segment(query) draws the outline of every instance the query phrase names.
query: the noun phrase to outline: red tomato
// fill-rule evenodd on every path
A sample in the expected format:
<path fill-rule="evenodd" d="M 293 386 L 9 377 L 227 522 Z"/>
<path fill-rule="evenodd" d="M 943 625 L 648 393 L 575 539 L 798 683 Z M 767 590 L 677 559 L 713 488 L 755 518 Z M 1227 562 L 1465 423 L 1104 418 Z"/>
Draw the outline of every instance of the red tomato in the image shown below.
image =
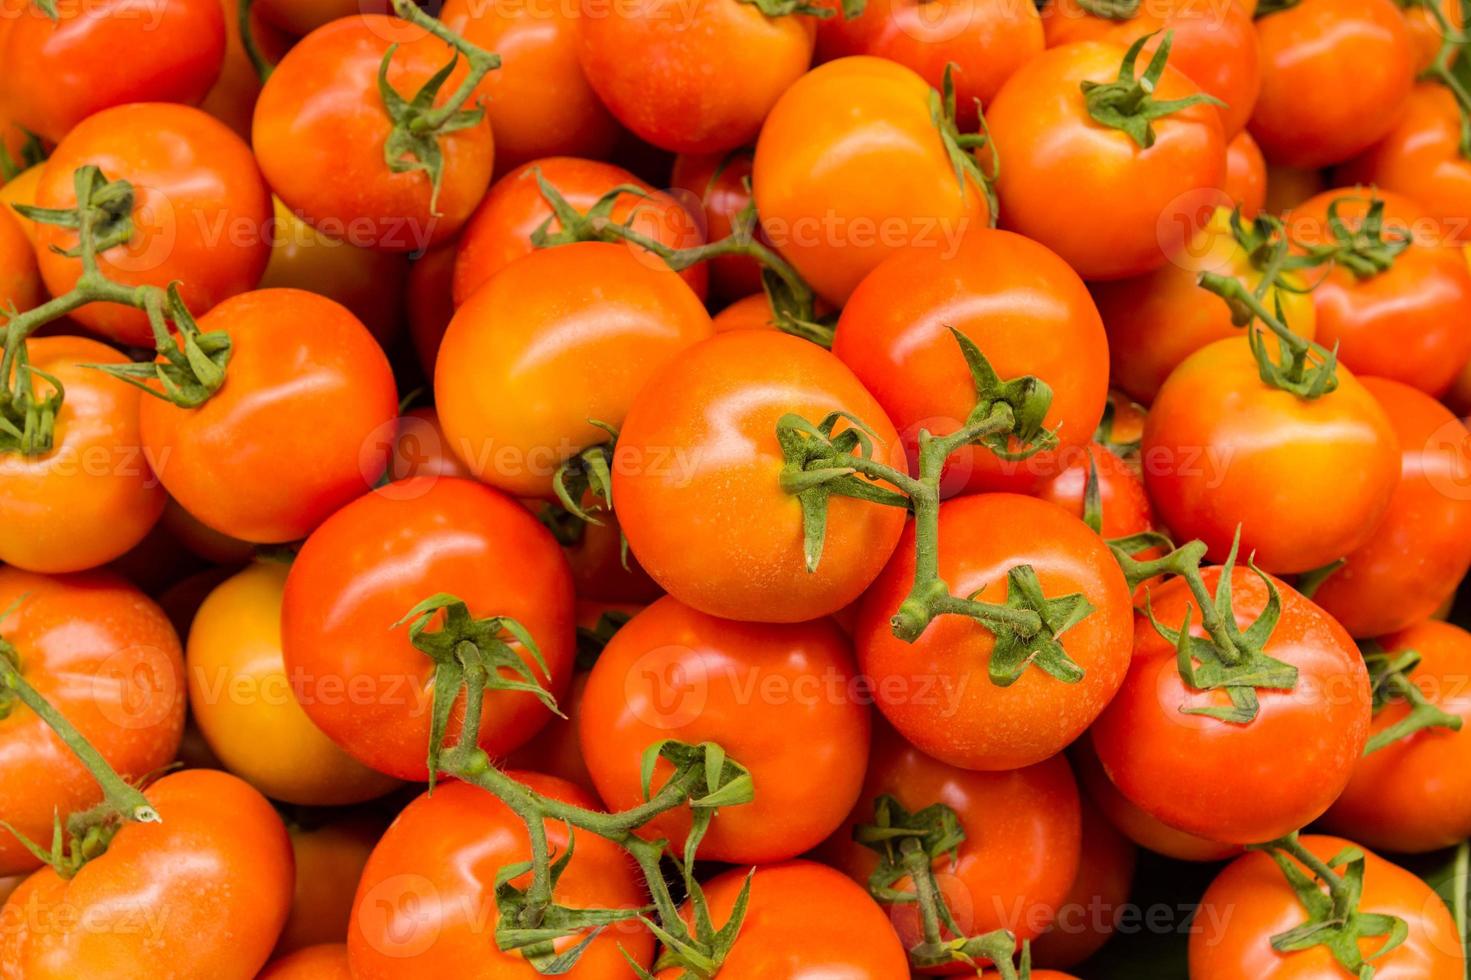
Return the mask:
<path fill-rule="evenodd" d="M 255 292 L 230 300 L 199 321 L 201 331 L 225 331 L 233 342 L 225 382 L 215 396 L 197 408 L 183 408 L 158 398 L 147 398 L 139 408 L 144 446 L 159 462 L 160 476 L 172 496 L 206 525 L 237 538 L 264 543 L 297 541 L 343 505 L 368 490 L 381 473 L 384 460 L 369 452 L 371 436 L 390 436 L 397 411 L 395 386 L 387 359 L 366 329 L 344 307 L 324 298 L 298 290 L 276 289 Z"/>
<path fill-rule="evenodd" d="M 969 336 L 1004 381 L 1032 374 L 1050 385 L 1054 396 L 1044 424 L 1058 430 L 1058 447 L 1020 462 L 1002 460 L 985 447 L 966 447 L 949 458 L 945 485 L 946 491 L 1027 490 L 1061 470 L 1078 448 L 1087 445 L 1102 415 L 1107 395 L 1107 344 L 1101 320 L 1081 280 L 1055 254 L 1014 233 L 979 228 L 961 238 L 949 254 L 916 246 L 893 254 L 861 282 L 840 317 L 833 349 L 875 396 L 902 433 L 914 468 L 920 429 L 942 436 L 961 428 L 976 402 L 975 384 L 952 328 Z"/>
<path fill-rule="evenodd" d="M 393 441 L 390 446 L 386 473 L 390 480 L 403 480 L 417 476 L 470 478 L 471 474 L 451 449 L 439 421 L 437 411 L 431 407 L 410 410 L 398 419 Z"/>
<path fill-rule="evenodd" d="M 55 21 L 30 0 L 5 0 L 0 17 L 9 22 L 0 34 L 0 64 L 7 66 L 0 84 L 0 98 L 17 124 L 55 143 L 85 119 L 105 109 L 138 102 L 199 103 L 221 75 L 227 33 L 219 0 L 57 0 Z"/>
<path fill-rule="evenodd" d="M 847 497 L 831 498 L 822 560 L 815 572 L 806 567 L 800 501 L 780 488 L 783 457 L 776 435 L 777 420 L 792 413 L 818 425 L 832 412 L 848 412 L 872 429 L 873 458 L 893 464 L 899 451 L 898 436 L 881 407 L 837 358 L 811 343 L 776 331 L 740 331 L 719 334 L 684 352 L 648 382 L 632 403 L 617 443 L 613 469 L 615 507 L 633 553 L 655 581 L 682 602 L 704 612 L 733 619 L 796 623 L 834 613 L 858 597 L 878 574 L 898 540 L 905 519 L 902 509 Z"/>
<path fill-rule="evenodd" d="M 1123 686 L 1092 727 L 1092 741 L 1109 779 L 1130 801 L 1168 825 L 1211 840 L 1245 844 L 1272 840 L 1303 826 L 1322 814 L 1345 786 L 1368 735 L 1371 701 L 1366 669 L 1348 634 L 1330 617 L 1290 587 L 1273 580 L 1281 595 L 1281 617 L 1264 646 L 1264 653 L 1299 669 L 1295 690 L 1259 689 L 1259 714 L 1249 723 L 1237 723 L 1183 711 L 1190 708 L 1230 706 L 1225 689 L 1201 690 L 1191 687 L 1179 673 L 1175 644 L 1158 633 L 1143 614 L 1136 621 L 1133 657 Z M 1151 591 L 1150 604 L 1158 623 L 1177 630 L 1191 610 L 1191 636 L 1205 636 L 1194 600 L 1183 579 L 1175 579 Z M 1259 617 L 1269 601 L 1267 587 L 1256 574 L 1238 566 L 1231 577 L 1232 605 L 1238 626 L 1244 631 Z M 1221 572 L 1215 567 L 1202 570 L 1204 583 L 1214 596 Z"/>
<path fill-rule="evenodd" d="M 753 152 L 742 149 L 723 154 L 694 155 L 685 153 L 676 157 L 671 178 L 671 185 L 689 196 L 683 200 L 686 206 L 696 203 L 703 218 L 706 239 L 719 242 L 730 236 L 736 219 L 752 200 L 749 185 L 753 164 Z M 730 300 L 761 293 L 763 289 L 761 266 L 752 259 L 742 256 L 723 256 L 710 261 L 711 292 L 716 297 Z M 761 237 L 759 225 L 755 233 Z"/>
<path fill-rule="evenodd" d="M 410 338 L 422 370 L 427 377 L 432 377 L 440 343 L 454 311 L 452 288 L 457 242 L 451 241 L 429 250 L 411 263 L 406 292 Z"/>
<path fill-rule="evenodd" d="M 359 885 L 347 942 L 353 980 L 409 980 L 450 973 L 468 980 L 496 980 L 539 975 L 519 953 L 499 951 L 494 936 L 499 917 L 495 894 L 498 876 L 505 866 L 531 859 L 531 845 L 524 820 L 486 790 L 453 781 L 417 798 L 400 814 L 374 850 Z M 576 832 L 574 853 L 553 892 L 555 902 L 571 907 L 632 908 L 648 901 L 634 864 L 620 847 L 591 833 Z M 630 975 L 629 959 L 646 968 L 653 956 L 653 936 L 639 923 L 626 922 L 605 927 L 566 976 L 579 980 L 610 980 Z M 536 792 L 576 806 L 593 809 L 597 804 L 579 788 L 551 776 L 515 772 L 514 777 Z M 559 820 L 544 821 L 550 847 L 559 855 L 570 849 L 569 828 Z M 556 943 L 562 953 L 581 940 L 571 936 Z M 530 873 L 511 880 L 523 889 L 530 881 Z"/>
<path fill-rule="evenodd" d="M 543 673 L 528 650 L 519 654 L 555 697 L 565 690 L 574 657 L 572 587 L 566 565 L 552 536 L 520 505 L 490 488 L 460 479 L 422 477 L 390 484 L 344 507 L 316 530 L 302 547 L 288 578 L 282 612 L 283 654 L 297 698 L 317 726 L 364 763 L 402 779 L 426 779 L 434 662 L 410 643 L 407 627 L 391 628 L 421 601 L 446 591 L 464 600 L 475 617 L 508 616 L 523 624 L 536 641 L 551 676 Z M 493 755 L 501 755 L 529 739 L 552 715 L 532 694 L 497 690 L 486 695 L 479 743 Z M 463 701 L 457 701 L 447 736 L 454 740 L 463 714 Z"/>
<path fill-rule="evenodd" d="M 1220 113 L 1209 103 L 1198 103 L 1152 121 L 1155 141 L 1146 149 L 1121 130 L 1102 128 L 1090 115 L 1081 85 L 1085 82 L 1114 82 L 1126 53 L 1122 45 L 1100 42 L 1082 42 L 1049 49 L 1011 76 L 986 113 L 994 149 L 1002 163 L 997 184 L 1004 224 L 1054 250 L 1086 279 L 1114 279 L 1146 273 L 1166 262 L 1161 229 L 1195 226 L 1202 192 L 1221 189 L 1225 178 L 1225 145 Z M 1159 101 L 1196 97 L 1202 91 L 1181 72 L 1167 65 L 1150 98 Z"/>
<path fill-rule="evenodd" d="M 627 602 L 646 603 L 662 595 L 663 591 L 648 575 L 631 552 L 625 554 L 622 531 L 616 514 L 603 513 L 598 514 L 600 525 L 577 521 L 582 526 L 575 533 L 575 539 L 562 545 L 573 577 L 575 590 L 579 598 L 609 602 Z M 541 517 L 545 517 L 545 507 L 558 507 L 537 500 L 533 509 Z"/>
<path fill-rule="evenodd" d="M 368 858 L 382 834 L 382 826 L 364 819 L 346 818 L 311 827 L 293 826 L 290 830 L 296 873 L 291 910 L 277 943 L 274 956 L 282 956 L 324 943 L 341 943 L 347 936 L 355 894 Z"/>
<path fill-rule="evenodd" d="M 1227 170 L 1223 189 L 1229 198 L 1241 207 L 1243 216 L 1248 219 L 1254 218 L 1265 206 L 1267 194 L 1267 168 L 1262 152 L 1248 131 L 1242 130 L 1227 144 Z"/>
<path fill-rule="evenodd" d="M 1311 401 L 1264 383 L 1245 337 L 1217 340 L 1188 357 L 1167 379 L 1149 413 L 1141 451 L 1145 482 L 1158 517 L 1182 540 L 1201 538 L 1209 545 L 1211 560 L 1224 561 L 1240 528 L 1241 555 L 1253 555 L 1259 567 L 1278 575 L 1318 569 L 1368 542 L 1387 507 L 1399 475 L 1399 445 L 1387 415 L 1365 388 L 1343 364 L 1337 367 L 1338 388 Z"/>
<path fill-rule="evenodd" d="M 347 946 L 342 943 L 329 943 L 306 948 L 271 962 L 256 980 L 353 980 L 348 961 Z"/>
<path fill-rule="evenodd" d="M 420 251 L 452 237 L 469 217 L 490 183 L 494 157 L 493 135 L 487 121 L 438 137 L 442 163 L 442 180 L 435 199 L 432 177 L 423 170 L 390 171 L 382 150 L 395 124 L 384 107 L 378 79 L 382 59 L 396 43 L 386 81 L 407 101 L 453 57 L 448 45 L 413 24 L 384 16 L 344 17 L 312 32 L 288 53 L 262 89 L 253 121 L 254 146 L 261 167 L 275 192 L 288 206 L 329 237 L 360 246 L 398 252 Z M 462 67 L 440 90 L 435 105 L 446 103 L 466 69 Z"/>
<path fill-rule="evenodd" d="M 815 43 L 812 19 L 794 15 L 769 17 L 754 5 L 736 0 L 637 0 L 609 5 L 598 0 L 582 0 L 579 55 L 586 79 L 618 120 L 638 137 L 661 148 L 680 153 L 716 153 L 748 144 L 757 134 L 773 105 L 809 68 Z"/>
<path fill-rule="evenodd" d="M 223 124 L 194 108 L 163 104 L 132 104 L 102 111 L 72 130 L 52 154 L 40 181 L 36 202 L 42 208 L 75 207 L 74 171 L 84 164 L 97 165 L 108 180 L 128 180 L 135 192 L 133 239 L 99 255 L 99 267 L 106 276 L 125 285 L 166 287 L 177 281 L 182 298 L 196 318 L 233 295 L 255 288 L 269 260 L 271 201 L 248 146 Z M 71 291 L 81 273 L 81 261 L 58 253 L 79 244 L 76 231 L 52 225 L 36 226 L 36 247 L 41 273 L 52 296 Z M 144 311 L 115 304 L 93 303 L 69 315 L 88 329 L 121 343 L 152 347 L 153 335 Z"/>
<path fill-rule="evenodd" d="M 1413 84 L 1415 54 L 1406 20 L 1392 0 L 1304 0 L 1262 17 L 1256 24 L 1261 47 L 1262 81 L 1260 94 L 1250 121 L 1250 131 L 1269 160 L 1292 167 L 1317 168 L 1349 159 L 1389 133 L 1398 119 Z"/>
<path fill-rule="evenodd" d="M 30 239 L 15 212 L 6 206 L 0 219 L 0 305 L 7 309 L 12 308 L 24 312 L 40 304 L 44 297 L 39 269 Z"/>
<path fill-rule="evenodd" d="M 1033 943 L 1034 962 L 1047 965 L 1071 967 L 1081 963 L 1100 949 L 1111 938 L 1119 923 L 1120 914 L 1128 905 L 1136 865 L 1137 849 L 1085 795 L 1081 800 L 1081 846 L 1078 872 L 1048 931 Z M 1034 980 L 1040 973 L 1033 970 Z"/>
<path fill-rule="evenodd" d="M 967 769 L 1011 769 L 1033 764 L 1054 755 L 1082 733 L 1114 695 L 1128 667 L 1133 629 L 1129 589 L 1106 544 L 1083 523 L 1053 504 L 1007 493 L 960 497 L 941 505 L 939 520 L 939 574 L 954 594 L 998 604 L 1006 599 L 1008 570 L 1023 563 L 1032 566 L 1048 599 L 1082 592 L 1094 610 L 1059 638 L 1065 651 L 1086 673 L 1076 684 L 1066 684 L 1032 665 L 1010 686 L 997 686 L 986 673 L 996 637 L 974 620 L 955 615 L 939 617 L 912 645 L 893 636 L 889 622 L 908 593 L 915 575 L 914 530 L 908 525 L 893 558 L 863 600 L 853 637 L 863 673 L 872 677 L 879 709 L 907 740 L 939 760 Z"/>
<path fill-rule="evenodd" d="M 1055 477 L 1042 484 L 1035 496 L 1060 506 L 1080 519 L 1086 516 L 1086 494 L 1091 472 L 1096 474 L 1101 519 L 1100 534 L 1105 539 L 1123 538 L 1153 530 L 1153 518 L 1148 498 L 1139 473 L 1111 450 L 1098 444 L 1090 444 L 1085 451 L 1076 455 L 1073 461 Z"/>
<path fill-rule="evenodd" d="M 251 980 L 266 961 L 287 914 L 292 888 L 292 857 L 285 827 L 263 796 L 232 775 L 208 770 L 191 770 L 168 775 L 152 785 L 145 794 L 162 819 L 156 823 L 124 823 L 104 852 L 68 881 L 49 868 L 32 875 L 10 898 L 0 916 L 17 926 L 0 929 L 0 976 L 8 980 L 73 980 L 82 976 L 135 980 L 160 977 L 160 963 L 178 980 Z"/>

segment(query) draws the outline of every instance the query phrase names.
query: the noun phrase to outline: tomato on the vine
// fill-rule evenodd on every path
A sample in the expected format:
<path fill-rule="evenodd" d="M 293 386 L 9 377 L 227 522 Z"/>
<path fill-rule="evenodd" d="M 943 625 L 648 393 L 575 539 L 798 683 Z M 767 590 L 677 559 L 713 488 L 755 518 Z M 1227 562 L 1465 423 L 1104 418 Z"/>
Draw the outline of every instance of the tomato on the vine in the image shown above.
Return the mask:
<path fill-rule="evenodd" d="M 1088 482 L 1095 476 L 1099 507 L 1099 532 L 1105 540 L 1123 538 L 1151 531 L 1154 525 L 1151 507 L 1141 478 L 1137 470 L 1108 447 L 1094 443 L 1077 453 L 1067 467 L 1039 487 L 1035 496 L 1060 506 L 1083 520 L 1088 517 Z"/>

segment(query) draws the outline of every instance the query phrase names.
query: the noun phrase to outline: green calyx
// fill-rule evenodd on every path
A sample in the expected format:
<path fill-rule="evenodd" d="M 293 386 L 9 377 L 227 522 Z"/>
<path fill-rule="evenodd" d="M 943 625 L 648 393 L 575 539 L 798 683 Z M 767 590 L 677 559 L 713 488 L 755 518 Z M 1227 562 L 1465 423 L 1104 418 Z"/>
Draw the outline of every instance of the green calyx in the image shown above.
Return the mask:
<path fill-rule="evenodd" d="M 6 331 L 3 359 L 0 363 L 0 453 L 16 453 L 27 456 L 43 455 L 53 448 L 56 416 L 64 399 L 64 388 L 58 377 L 30 367 L 24 334 L 18 330 Z M 43 380 L 50 389 L 37 396 L 35 379 Z M 7 314 L 12 319 L 19 314 L 12 308 Z"/>
<path fill-rule="evenodd" d="M 1419 79 L 1438 84 L 1450 92 L 1456 104 L 1460 121 L 1459 153 L 1462 159 L 1471 160 L 1471 59 L 1461 56 L 1471 40 L 1466 31 L 1452 24 L 1439 3 L 1434 0 L 1398 0 L 1399 7 L 1406 10 L 1418 8 L 1434 20 L 1441 39 L 1440 45 L 1430 64 L 1421 73 Z M 1460 7 L 1461 20 L 1464 25 L 1471 25 L 1471 3 L 1461 0 Z"/>
<path fill-rule="evenodd" d="M 1154 121 L 1198 104 L 1225 105 L 1220 99 L 1201 93 L 1174 100 L 1158 100 L 1153 94 L 1166 66 L 1172 45 L 1173 32 L 1166 32 L 1143 74 L 1136 78 L 1135 73 L 1137 58 L 1156 32 L 1140 37 L 1130 46 L 1123 60 L 1116 80 L 1105 83 L 1086 81 L 1080 83 L 1088 113 L 1098 124 L 1125 132 L 1141 148 L 1147 149 L 1153 146 L 1156 136 L 1153 126 Z"/>
<path fill-rule="evenodd" d="M 591 627 L 577 626 L 577 646 L 576 665 L 579 670 L 589 670 L 618 631 L 631 620 L 629 613 L 617 610 L 606 610 L 601 612 L 595 624 Z"/>
<path fill-rule="evenodd" d="M 1365 646 L 1364 659 L 1370 674 L 1374 710 L 1376 714 L 1391 703 L 1404 702 L 1410 707 L 1405 717 L 1372 736 L 1364 749 L 1366 755 L 1407 738 L 1419 731 L 1438 728 L 1454 732 L 1462 729 L 1463 719 L 1444 710 L 1430 700 L 1409 677 L 1422 659 L 1416 651 L 1408 650 L 1386 653 L 1375 644 L 1369 642 Z"/>
<path fill-rule="evenodd" d="M 1264 301 L 1265 290 L 1270 284 L 1264 275 L 1257 291 L 1248 290 L 1242 281 L 1233 276 L 1207 272 L 1200 275 L 1199 285 L 1226 301 L 1232 312 L 1233 322 L 1246 327 L 1253 356 L 1257 362 L 1259 376 L 1265 384 L 1310 400 L 1329 394 L 1337 388 L 1337 349 L 1330 350 L 1295 333 L 1286 325 L 1280 295 L 1274 296 L 1274 309 L 1269 310 Z M 1278 342 L 1276 352 L 1269 350 L 1264 334 L 1267 330 L 1274 335 Z"/>
<path fill-rule="evenodd" d="M 618 432 L 615 427 L 591 418 L 590 423 L 608 434 L 610 441 L 587 447 L 560 465 L 553 476 L 553 489 L 563 508 L 569 513 L 587 523 L 602 524 L 595 512 L 613 510 L 611 465 Z M 595 501 L 590 511 L 584 508 L 583 502 L 590 493 Z"/>
<path fill-rule="evenodd" d="M 1328 228 L 1334 241 L 1310 249 L 1309 254 L 1316 262 L 1329 262 L 1347 269 L 1359 280 L 1370 279 L 1391 269 L 1397 256 L 1413 244 L 1409 234 L 1386 234 L 1384 226 L 1385 201 L 1377 197 L 1369 197 L 1369 208 L 1358 227 L 1350 229 L 1338 213 L 1342 202 L 1364 200 L 1348 194 L 1330 203 L 1327 210 Z"/>
<path fill-rule="evenodd" d="M 38 135 L 19 127 L 26 137 L 21 147 L 18 158 L 12 156 L 9 147 L 0 142 L 0 179 L 6 182 L 10 181 L 26 170 L 44 161 L 47 157 L 45 147 Z"/>
<path fill-rule="evenodd" d="M 776 18 L 793 15 L 799 15 L 827 19 L 835 16 L 838 12 L 831 7 L 802 0 L 738 0 L 757 8 L 767 18 Z M 866 0 L 844 0 L 841 13 L 844 20 L 851 20 L 861 14 L 866 4 Z"/>
<path fill-rule="evenodd" d="M 197 407 L 209 399 L 223 385 L 231 350 L 230 337 L 222 331 L 202 333 L 183 301 L 176 284 L 171 284 L 165 297 L 150 296 L 146 306 L 157 350 L 164 360 L 121 365 L 95 364 L 89 366 L 133 385 L 154 396 L 183 408 Z"/>
<path fill-rule="evenodd" d="M 1259 20 L 1265 17 L 1291 9 L 1299 4 L 1302 0 L 1259 0 L 1253 15 L 1255 19 Z"/>
<path fill-rule="evenodd" d="M 420 9 L 412 0 L 393 0 L 393 7 L 400 17 L 425 29 L 453 49 L 450 61 L 426 81 L 411 98 L 405 99 L 388 81 L 388 72 L 398 45 L 390 46 L 379 67 L 378 85 L 384 108 L 394 126 L 384 145 L 384 160 L 393 173 L 423 172 L 431 182 L 430 212 L 438 216 L 438 199 L 443 179 L 444 159 L 439 140 L 446 136 L 484 123 L 485 111 L 482 106 L 464 108 L 473 98 L 476 88 L 489 72 L 501 66 L 499 56 L 475 46 Z M 469 67 L 467 75 L 441 107 L 435 105 L 441 91 L 464 56 Z"/>
<path fill-rule="evenodd" d="M 59 17 L 58 11 L 56 5 L 56 0 L 31 0 L 31 3 L 53 22 L 58 21 Z"/>
<path fill-rule="evenodd" d="M 254 0 L 238 0 L 236 12 L 236 24 L 241 43 L 254 71 L 263 85 L 275 70 L 258 46 L 254 33 L 251 13 Z"/>
<path fill-rule="evenodd" d="M 1271 937 L 1272 949 L 1282 953 L 1298 952 L 1320 946 L 1326 947 L 1341 967 L 1360 980 L 1372 980 L 1376 973 L 1371 961 L 1387 954 L 1408 939 L 1408 925 L 1401 917 L 1360 911 L 1366 859 L 1363 851 L 1351 845 L 1325 863 L 1301 844 L 1297 831 L 1286 837 L 1248 848 L 1267 853 L 1283 872 L 1309 917 L 1302 925 Z M 1361 939 L 1383 937 L 1383 943 L 1367 958 L 1360 950 Z"/>
<path fill-rule="evenodd" d="M 999 200 L 995 188 L 1000 166 L 999 156 L 992 152 L 991 173 L 983 171 L 976 157 L 975 153 L 989 144 L 989 134 L 979 100 L 975 102 L 981 131 L 971 134 L 960 133 L 957 112 L 957 98 L 952 76 L 958 65 L 950 61 L 945 68 L 941 91 L 930 90 L 929 105 L 931 120 L 939 133 L 956 176 L 957 185 L 963 190 L 967 181 L 972 182 L 987 202 L 990 227 L 996 227 L 999 219 Z"/>
<path fill-rule="evenodd" d="M 1087 13 L 1105 20 L 1122 21 L 1131 19 L 1137 15 L 1141 4 L 1141 0 L 1077 0 L 1078 6 Z"/>

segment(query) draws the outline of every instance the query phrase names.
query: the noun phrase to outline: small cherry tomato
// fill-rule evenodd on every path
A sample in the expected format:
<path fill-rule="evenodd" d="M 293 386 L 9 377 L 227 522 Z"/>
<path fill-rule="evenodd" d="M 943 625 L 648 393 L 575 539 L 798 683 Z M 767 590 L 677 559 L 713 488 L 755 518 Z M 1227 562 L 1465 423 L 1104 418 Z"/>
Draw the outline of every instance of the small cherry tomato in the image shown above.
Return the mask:
<path fill-rule="evenodd" d="M 328 943 L 303 949 L 275 960 L 258 976 L 257 980 L 353 980 L 349 967 L 347 948 L 344 943 Z"/>
<path fill-rule="evenodd" d="M 288 827 L 296 868 L 294 893 L 290 912 L 277 943 L 274 956 L 282 956 L 324 943 L 341 943 L 347 936 L 355 895 L 364 868 L 384 829 L 368 819 L 348 817 L 310 826 L 300 825 Z"/>
<path fill-rule="evenodd" d="M 1248 219 L 1254 218 L 1265 207 L 1268 187 L 1266 162 L 1259 148 L 1249 132 L 1242 130 L 1227 144 L 1227 170 L 1223 189 L 1228 197 L 1241 207 L 1243 216 Z"/>

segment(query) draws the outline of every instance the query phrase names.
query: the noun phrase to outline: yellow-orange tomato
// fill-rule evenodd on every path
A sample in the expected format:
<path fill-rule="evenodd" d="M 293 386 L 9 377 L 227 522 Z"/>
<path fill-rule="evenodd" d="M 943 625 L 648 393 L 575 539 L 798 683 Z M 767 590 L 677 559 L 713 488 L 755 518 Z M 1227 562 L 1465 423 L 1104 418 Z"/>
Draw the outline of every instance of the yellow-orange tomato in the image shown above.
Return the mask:
<path fill-rule="evenodd" d="M 11 209 L 5 207 L 0 215 L 0 309 L 26 311 L 39 304 L 44 297 L 39 270 L 29 235 L 22 224 L 23 219 Z"/>
<path fill-rule="evenodd" d="M 276 946 L 275 954 L 281 956 L 323 943 L 340 943 L 346 937 L 355 893 L 365 865 L 382 832 L 382 825 L 364 818 L 346 817 L 322 824 L 288 827 L 296 867 L 295 884 L 291 910 Z"/>
<path fill-rule="evenodd" d="M 298 704 L 285 671 L 280 644 L 280 611 L 288 565 L 263 561 L 248 567 L 215 588 L 196 613 L 188 640 L 189 690 L 193 715 L 209 745 L 224 766 L 273 799 L 303 805 L 341 805 L 378 797 L 398 785 L 396 781 L 357 762 L 316 727 Z"/>

